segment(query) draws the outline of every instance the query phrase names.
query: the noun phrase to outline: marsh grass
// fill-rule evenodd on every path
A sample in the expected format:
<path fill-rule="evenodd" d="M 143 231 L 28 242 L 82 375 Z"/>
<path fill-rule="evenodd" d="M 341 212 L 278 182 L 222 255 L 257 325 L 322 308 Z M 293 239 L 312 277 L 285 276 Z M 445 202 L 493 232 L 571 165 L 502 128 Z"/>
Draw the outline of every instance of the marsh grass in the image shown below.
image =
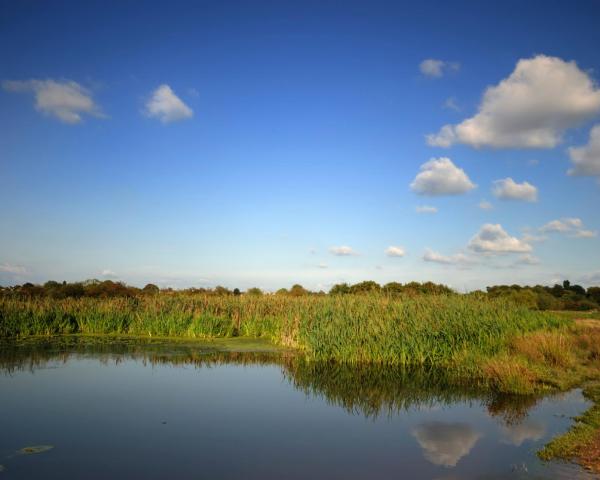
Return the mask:
<path fill-rule="evenodd" d="M 491 356 L 504 350 L 516 335 L 543 329 L 554 329 L 566 323 L 555 316 L 530 310 L 501 299 L 478 298 L 456 295 L 428 295 L 394 298 L 379 294 L 332 296 L 212 296 L 177 294 L 126 298 L 100 299 L 88 298 L 56 300 L 46 298 L 32 299 L 0 298 L 0 337 L 20 338 L 35 335 L 78 334 L 122 334 L 149 337 L 172 337 L 206 339 L 226 337 L 246 337 L 265 338 L 277 344 L 297 348 L 314 360 L 334 360 L 352 363 L 366 362 L 393 365 L 449 365 L 467 354 Z"/>

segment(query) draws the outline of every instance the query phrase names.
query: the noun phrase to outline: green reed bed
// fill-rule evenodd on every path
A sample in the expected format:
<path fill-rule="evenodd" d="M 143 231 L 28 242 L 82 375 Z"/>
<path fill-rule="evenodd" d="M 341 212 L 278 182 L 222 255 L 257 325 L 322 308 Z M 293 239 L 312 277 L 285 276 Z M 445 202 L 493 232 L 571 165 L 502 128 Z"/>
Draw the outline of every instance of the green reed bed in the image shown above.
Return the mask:
<path fill-rule="evenodd" d="M 267 338 L 279 344 L 300 349 L 310 358 L 321 360 L 335 360 L 353 363 L 366 362 L 407 365 L 411 364 L 440 365 L 452 363 L 468 354 L 490 356 L 503 349 L 516 334 L 557 327 L 566 322 L 552 315 L 536 312 L 500 299 L 475 298 L 457 295 L 434 295 L 394 298 L 379 294 L 331 296 L 254 296 L 162 295 L 107 299 L 88 298 L 57 300 L 46 298 L 32 299 L 0 298 L 0 337 L 24 337 L 34 335 L 79 334 L 119 334 L 153 337 L 209 338 L 243 336 Z"/>

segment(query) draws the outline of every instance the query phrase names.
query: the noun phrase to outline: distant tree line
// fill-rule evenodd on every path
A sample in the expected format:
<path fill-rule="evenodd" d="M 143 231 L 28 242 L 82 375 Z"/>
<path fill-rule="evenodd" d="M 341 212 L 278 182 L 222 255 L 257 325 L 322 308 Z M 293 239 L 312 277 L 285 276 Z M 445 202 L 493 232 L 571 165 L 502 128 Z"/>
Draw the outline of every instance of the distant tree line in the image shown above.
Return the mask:
<path fill-rule="evenodd" d="M 572 285 L 567 279 L 561 284 L 556 284 L 551 287 L 538 285 L 531 287 L 527 286 L 523 287 L 518 285 L 504 285 L 487 287 L 487 294 L 492 297 L 505 297 L 513 300 L 518 303 L 540 310 L 593 310 L 600 307 L 600 287 L 594 286 L 587 289 L 579 285 Z"/>
<path fill-rule="evenodd" d="M 8 287 L 0 287 L 0 295 L 24 297 L 44 297 L 56 299 L 89 297 L 94 298 L 133 297 L 159 295 L 173 295 L 177 294 L 227 296 L 247 295 L 260 296 L 268 293 L 256 287 L 243 291 L 237 288 L 231 289 L 221 286 L 213 288 L 192 288 L 184 289 L 160 288 L 152 283 L 140 288 L 109 280 L 102 281 L 93 279 L 81 282 L 65 282 L 49 281 L 41 285 L 29 283 Z M 503 285 L 487 287 L 487 291 L 477 291 L 467 294 L 478 296 L 502 297 L 537 310 L 590 310 L 600 308 L 600 287 L 585 288 L 579 285 L 573 285 L 566 279 L 561 285 L 557 284 L 551 287 L 539 285 L 535 286 Z M 333 285 L 328 295 L 353 295 L 378 294 L 392 296 L 438 295 L 458 294 L 446 285 L 429 282 L 411 282 L 407 283 L 391 282 L 381 285 L 373 281 L 364 281 L 354 284 L 342 283 Z M 324 291 L 313 292 L 296 283 L 290 289 L 282 288 L 270 295 L 282 295 L 296 297 L 315 295 L 327 295 Z"/>

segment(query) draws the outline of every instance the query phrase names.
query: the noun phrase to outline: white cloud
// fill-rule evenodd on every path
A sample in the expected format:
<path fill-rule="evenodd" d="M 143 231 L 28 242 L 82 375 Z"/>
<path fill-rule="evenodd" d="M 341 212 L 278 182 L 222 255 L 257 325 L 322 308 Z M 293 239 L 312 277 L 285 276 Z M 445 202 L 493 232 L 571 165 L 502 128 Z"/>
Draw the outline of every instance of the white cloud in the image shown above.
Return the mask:
<path fill-rule="evenodd" d="M 591 129 L 588 144 L 580 147 L 571 147 L 567 150 L 574 167 L 567 171 L 569 175 L 586 176 L 600 176 L 600 123 Z"/>
<path fill-rule="evenodd" d="M 583 221 L 579 218 L 562 218 L 562 219 L 553 220 L 547 223 L 539 229 L 541 232 L 548 233 L 557 233 L 568 234 L 572 237 L 577 238 L 592 238 L 597 236 L 597 232 L 586 229 L 584 227 Z"/>
<path fill-rule="evenodd" d="M 531 252 L 532 248 L 528 243 L 515 237 L 510 236 L 502 227 L 500 224 L 484 224 L 476 235 L 472 237 L 467 247 L 477 253 L 492 254 L 521 253 Z"/>
<path fill-rule="evenodd" d="M 578 218 L 564 218 L 560 220 L 554 220 L 549 222 L 539 229 L 543 232 L 549 232 L 564 233 L 569 231 L 575 228 L 582 228 L 583 224 L 582 220 Z"/>
<path fill-rule="evenodd" d="M 531 184 L 525 181 L 522 183 L 516 183 L 512 178 L 508 177 L 508 178 L 497 180 L 493 182 L 494 185 L 492 193 L 496 197 L 503 200 L 517 200 L 531 202 L 537 201 L 538 189 Z"/>
<path fill-rule="evenodd" d="M 422 74 L 428 77 L 433 78 L 439 78 L 443 76 L 446 72 L 451 71 L 458 71 L 460 68 L 460 64 L 456 62 L 449 62 L 436 59 L 425 59 L 420 63 L 419 68 Z"/>
<path fill-rule="evenodd" d="M 483 210 L 489 210 L 493 209 L 493 205 L 489 202 L 485 200 L 482 200 L 478 205 L 479 208 Z"/>
<path fill-rule="evenodd" d="M 385 250 L 385 254 L 390 257 L 403 257 L 405 254 L 405 250 L 403 247 L 397 246 L 390 246 Z"/>
<path fill-rule="evenodd" d="M 439 211 L 438 210 L 435 206 L 421 205 L 423 206 L 417 206 L 415 209 L 416 212 L 422 214 L 435 214 Z"/>
<path fill-rule="evenodd" d="M 0 263 L 0 272 L 3 272 L 18 275 L 27 273 L 27 271 L 25 267 L 19 265 L 15 265 L 6 263 L 2 263 L 1 265 Z"/>
<path fill-rule="evenodd" d="M 169 85 L 163 84 L 158 87 L 153 93 L 151 97 L 146 104 L 146 114 L 150 117 L 158 118 L 161 122 L 166 123 L 187 119 L 193 117 L 193 110 L 184 103 L 173 91 Z"/>
<path fill-rule="evenodd" d="M 329 250 L 333 255 L 340 256 L 349 256 L 358 255 L 358 253 L 348 246 L 334 246 L 329 249 Z"/>
<path fill-rule="evenodd" d="M 317 265 L 318 268 L 323 269 L 327 269 L 328 267 L 328 265 L 324 263 L 321 263 Z"/>
<path fill-rule="evenodd" d="M 100 274 L 101 276 L 106 278 L 109 279 L 113 279 L 118 278 L 118 277 L 117 273 L 116 273 L 110 269 L 103 269 Z"/>
<path fill-rule="evenodd" d="M 457 125 L 445 125 L 438 133 L 426 136 L 430 146 L 448 147 L 455 143 L 463 143 L 474 147 L 521 148 L 553 148 L 560 142 L 564 131 L 579 124 L 600 112 L 600 91 L 587 73 L 579 69 L 575 62 L 566 62 L 559 58 L 540 55 L 533 58 L 520 60 L 509 77 L 501 81 L 498 85 L 489 87 L 485 92 L 478 113 Z"/>
<path fill-rule="evenodd" d="M 540 264 L 540 259 L 530 254 L 523 254 L 525 255 L 521 255 L 515 263 L 517 265 L 536 265 Z"/>
<path fill-rule="evenodd" d="M 35 99 L 35 109 L 44 114 L 53 116 L 65 123 L 72 124 L 81 123 L 83 114 L 99 117 L 105 117 L 98 105 L 94 102 L 91 92 L 74 81 L 56 81 L 51 79 L 43 80 L 31 79 L 22 81 L 3 81 L 3 89 L 12 92 L 33 92 Z"/>
<path fill-rule="evenodd" d="M 427 262 L 437 263 L 447 265 L 470 265 L 476 262 L 463 253 L 459 253 L 452 255 L 447 256 L 427 248 L 423 256 L 423 260 Z"/>
<path fill-rule="evenodd" d="M 420 195 L 436 196 L 445 195 L 457 195 L 466 193 L 477 186 L 471 181 L 465 172 L 454 164 L 449 158 L 443 157 L 437 159 L 433 158 L 421 165 L 419 172 L 410 186 L 413 191 Z"/>
<path fill-rule="evenodd" d="M 546 241 L 547 237 L 543 236 L 535 235 L 529 233 L 525 233 L 522 238 L 522 241 L 529 244 L 532 243 L 541 243 Z"/>
<path fill-rule="evenodd" d="M 412 429 L 412 434 L 417 440 L 423 451 L 425 458 L 433 464 L 448 467 L 455 467 L 458 461 L 469 453 L 481 436 L 469 425 L 465 423 L 449 423 L 436 421 L 421 424 Z"/>
<path fill-rule="evenodd" d="M 597 236 L 597 232 L 595 231 L 587 230 L 583 229 L 575 232 L 573 236 L 577 238 L 593 238 Z"/>

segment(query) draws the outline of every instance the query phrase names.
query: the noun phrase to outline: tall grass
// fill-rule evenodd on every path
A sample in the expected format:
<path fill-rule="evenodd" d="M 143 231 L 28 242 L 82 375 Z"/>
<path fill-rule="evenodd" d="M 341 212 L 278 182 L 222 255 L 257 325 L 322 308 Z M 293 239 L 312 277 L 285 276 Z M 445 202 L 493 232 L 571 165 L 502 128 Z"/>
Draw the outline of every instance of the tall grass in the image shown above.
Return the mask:
<path fill-rule="evenodd" d="M 286 296 L 210 296 L 178 294 L 130 298 L 100 299 L 89 298 L 56 300 L 46 298 L 32 299 L 0 298 L 0 337 L 19 337 L 75 333 L 86 334 L 122 334 L 152 337 L 208 338 L 242 336 L 269 338 L 276 343 L 301 349 L 311 358 L 318 360 L 335 360 L 352 363 L 364 362 L 407 365 L 437 365 L 450 364 L 467 354 L 491 356 L 504 349 L 515 335 L 559 326 L 563 321 L 551 315 L 533 311 L 504 300 L 451 295 L 437 295 L 394 298 L 379 294 L 359 295 L 290 297 Z"/>

